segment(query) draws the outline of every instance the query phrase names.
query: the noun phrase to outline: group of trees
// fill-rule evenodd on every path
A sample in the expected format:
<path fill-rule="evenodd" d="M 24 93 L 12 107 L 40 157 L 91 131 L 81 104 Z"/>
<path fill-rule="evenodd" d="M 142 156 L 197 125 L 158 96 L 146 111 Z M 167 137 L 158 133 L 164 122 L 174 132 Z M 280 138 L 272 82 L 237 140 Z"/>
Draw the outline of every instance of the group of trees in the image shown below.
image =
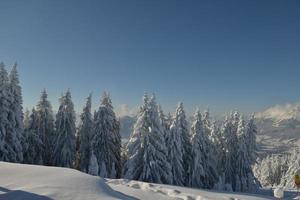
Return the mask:
<path fill-rule="evenodd" d="M 103 94 L 99 109 L 95 113 L 93 118 L 91 111 L 91 95 L 88 96 L 86 104 L 80 117 L 80 124 L 76 129 L 76 117 L 69 89 L 60 99 L 60 105 L 54 121 L 53 113 L 50 102 L 47 99 L 47 92 L 44 90 L 36 107 L 32 109 L 31 113 L 25 112 L 24 124 L 25 126 L 24 135 L 27 146 L 24 151 L 24 163 L 58 166 L 63 167 L 76 168 L 84 172 L 94 175 L 99 175 L 103 177 L 116 178 L 121 177 L 121 138 L 119 134 L 119 124 L 113 111 L 112 103 L 108 93 Z"/>
<path fill-rule="evenodd" d="M 212 188 L 224 190 L 243 191 L 250 191 L 257 188 L 257 183 L 253 175 L 251 167 L 254 163 L 256 158 L 255 149 L 256 128 L 253 117 L 247 122 L 236 112 L 227 117 L 223 123 L 212 122 L 208 111 L 203 114 L 197 109 L 190 127 L 184 110 L 183 103 L 179 103 L 174 116 L 169 115 L 165 116 L 161 108 L 157 103 L 155 96 L 144 95 L 143 104 L 140 108 L 134 129 L 123 153 L 121 146 L 120 125 L 113 110 L 112 102 L 108 93 L 103 94 L 99 108 L 92 115 L 91 106 L 91 95 L 89 95 L 80 117 L 80 124 L 76 127 L 76 117 L 69 89 L 60 99 L 60 105 L 55 117 L 45 89 L 42 93 L 40 100 L 31 112 L 26 111 L 23 118 L 22 105 L 22 97 L 16 65 L 14 65 L 9 75 L 6 71 L 3 62 L 0 66 L 0 160 L 5 161 L 44 165 L 76 168 L 84 172 L 104 177 L 115 178 L 124 177 L 130 179 L 156 183 L 162 183 L 201 188 Z"/>
<path fill-rule="evenodd" d="M 173 118 L 165 117 L 161 109 L 157 104 L 155 96 L 144 95 L 143 104 L 140 108 L 137 121 L 130 139 L 126 147 L 126 160 L 123 171 L 125 178 L 149 182 L 170 184 L 200 188 L 213 188 L 222 190 L 245 191 L 252 191 L 257 189 L 258 185 L 252 171 L 252 166 L 256 159 L 256 128 L 253 117 L 247 122 L 236 112 L 227 117 L 220 128 L 216 122 L 211 122 L 209 112 L 205 112 L 203 116 L 197 108 L 190 129 L 182 103 L 179 103 Z"/>
<path fill-rule="evenodd" d="M 262 186 L 267 187 L 273 187 L 277 186 L 289 188 L 294 188 L 295 185 L 294 180 L 295 175 L 300 173 L 299 168 L 300 170 L 300 162 L 299 151 L 297 148 L 290 152 L 282 154 L 274 154 L 268 155 L 263 158 L 259 158 L 254 166 L 253 170 L 255 175 L 260 182 Z"/>
<path fill-rule="evenodd" d="M 120 177 L 122 172 L 121 149 L 121 138 L 119 132 L 119 123 L 114 113 L 112 103 L 108 93 L 104 93 L 98 110 L 92 117 L 91 108 L 91 94 L 87 99 L 86 104 L 80 117 L 81 121 L 78 128 L 76 128 L 76 117 L 70 91 L 69 90 L 59 99 L 60 105 L 55 118 L 53 113 L 51 104 L 48 100 L 48 96 L 45 90 L 42 92 L 40 100 L 30 113 L 27 109 L 24 118 L 22 108 L 22 95 L 16 65 L 13 66 L 9 76 L 2 62 L 0 66 L 0 160 L 3 161 L 52 166 L 69 167 L 76 168 L 88 173 L 105 177 L 116 178 Z"/>
<path fill-rule="evenodd" d="M 0 160 L 7 161 L 18 162 L 23 161 L 23 147 L 24 141 L 22 136 L 23 132 L 22 111 L 22 101 L 21 88 L 19 84 L 18 73 L 17 74 L 16 63 L 12 68 L 10 74 L 8 74 L 3 63 L 0 63 L 0 126 Z"/>

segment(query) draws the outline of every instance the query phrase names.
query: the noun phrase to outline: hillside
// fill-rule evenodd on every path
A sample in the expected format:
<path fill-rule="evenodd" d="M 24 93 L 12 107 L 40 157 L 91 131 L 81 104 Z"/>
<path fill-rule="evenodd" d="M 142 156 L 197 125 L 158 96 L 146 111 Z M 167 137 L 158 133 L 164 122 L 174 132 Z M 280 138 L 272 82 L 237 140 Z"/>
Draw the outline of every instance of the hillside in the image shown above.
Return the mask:
<path fill-rule="evenodd" d="M 95 200 L 100 198 L 105 200 L 116 199 L 132 199 L 111 189 L 105 182 L 105 180 L 99 177 L 91 176 L 73 169 L 53 167 L 37 166 L 33 165 L 17 164 L 8 163 L 4 162 L 0 162 L 0 199 L 17 200 L 17 199 L 28 200 L 66 200 L 64 199 L 80 200 L 84 199 Z"/>
<path fill-rule="evenodd" d="M 3 200 L 80 200 L 84 199 L 87 200 L 105 199 L 103 200 L 118 199 L 130 200 L 133 199 L 157 199 L 155 200 L 163 199 L 216 200 L 214 199 L 223 200 L 235 199 L 244 200 L 260 200 L 273 199 L 268 196 L 253 195 L 251 194 L 226 193 L 213 191 L 201 190 L 166 185 L 152 184 L 135 181 L 130 181 L 122 179 L 114 179 L 106 180 L 99 177 L 89 175 L 73 169 L 29 165 L 0 162 L 0 199 Z"/>

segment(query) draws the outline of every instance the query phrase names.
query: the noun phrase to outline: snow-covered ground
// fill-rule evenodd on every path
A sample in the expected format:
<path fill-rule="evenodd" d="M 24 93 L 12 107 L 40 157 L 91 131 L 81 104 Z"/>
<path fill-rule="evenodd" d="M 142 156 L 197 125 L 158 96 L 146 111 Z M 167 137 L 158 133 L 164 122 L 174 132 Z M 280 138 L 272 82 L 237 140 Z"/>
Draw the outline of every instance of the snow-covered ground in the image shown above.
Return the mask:
<path fill-rule="evenodd" d="M 266 196 L 249 194 L 227 193 L 214 191 L 202 190 L 173 186 L 147 183 L 136 181 L 132 181 L 121 179 L 109 179 L 105 180 L 100 177 L 92 176 L 73 169 L 53 167 L 38 166 L 0 162 L 0 199 L 15 200 L 76 200 L 117 199 L 153 199 L 158 200 L 163 199 L 202 200 L 259 200 L 272 199 L 272 196 Z"/>
<path fill-rule="evenodd" d="M 101 196 L 101 199 L 133 199 L 125 195 L 115 191 L 108 186 L 102 178 L 86 174 L 73 169 L 53 167 L 37 166 L 33 165 L 17 164 L 8 163 L 4 162 L 0 162 L 0 199 L 17 200 L 85 200 L 98 200 Z"/>
<path fill-rule="evenodd" d="M 122 192 L 126 191 L 126 194 L 135 197 L 139 199 L 148 200 L 153 200 L 153 199 L 157 200 L 161 199 L 174 200 L 174 199 L 181 200 L 254 200 L 254 199 L 258 200 L 273 199 L 269 196 L 256 195 L 252 194 L 248 194 L 228 193 L 215 191 L 195 189 L 183 187 L 167 185 L 155 184 L 136 181 L 131 181 L 122 179 L 116 180 L 117 179 L 112 179 L 107 181 L 108 185 L 112 187 L 116 191 Z"/>

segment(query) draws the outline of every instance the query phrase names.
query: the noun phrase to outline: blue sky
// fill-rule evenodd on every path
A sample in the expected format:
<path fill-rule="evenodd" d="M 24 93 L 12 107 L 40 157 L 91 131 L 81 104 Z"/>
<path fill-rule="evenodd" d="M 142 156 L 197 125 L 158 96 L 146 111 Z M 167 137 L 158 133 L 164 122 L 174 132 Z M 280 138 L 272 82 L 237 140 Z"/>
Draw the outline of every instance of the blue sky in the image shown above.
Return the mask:
<path fill-rule="evenodd" d="M 155 93 L 160 104 L 168 111 L 173 111 L 178 101 L 183 101 L 189 112 L 196 106 L 203 108 L 209 107 L 215 114 L 237 109 L 246 112 L 258 111 L 274 104 L 300 101 L 300 1 L 294 0 L 285 1 L 279 0 L 224 1 L 218 0 L 197 1 L 167 0 L 158 1 L 124 0 L 85 0 L 80 1 L 40 0 L 1 0 L 0 5 L 0 60 L 9 66 L 18 61 L 24 96 L 24 107 L 32 107 L 36 102 L 43 87 L 47 89 L 54 108 L 58 103 L 57 99 L 67 88 L 71 89 L 77 110 L 81 110 L 87 95 L 92 91 L 94 95 L 94 104 L 98 104 L 100 94 L 105 90 L 110 91 L 115 105 L 128 104 L 130 108 L 139 105 L 144 92 Z"/>

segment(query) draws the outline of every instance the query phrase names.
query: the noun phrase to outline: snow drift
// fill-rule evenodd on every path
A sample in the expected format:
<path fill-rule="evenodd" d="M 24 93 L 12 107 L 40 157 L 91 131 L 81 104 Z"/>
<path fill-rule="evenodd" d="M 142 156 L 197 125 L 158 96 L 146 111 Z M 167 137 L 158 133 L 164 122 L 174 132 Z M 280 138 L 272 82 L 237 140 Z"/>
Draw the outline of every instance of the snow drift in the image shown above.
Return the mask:
<path fill-rule="evenodd" d="M 115 191 L 108 186 L 102 178 L 86 174 L 73 169 L 53 167 L 37 166 L 33 165 L 17 164 L 8 163 L 4 162 L 0 162 L 0 199 L 15 200 L 85 200 L 113 199 L 132 199 L 125 195 Z"/>

